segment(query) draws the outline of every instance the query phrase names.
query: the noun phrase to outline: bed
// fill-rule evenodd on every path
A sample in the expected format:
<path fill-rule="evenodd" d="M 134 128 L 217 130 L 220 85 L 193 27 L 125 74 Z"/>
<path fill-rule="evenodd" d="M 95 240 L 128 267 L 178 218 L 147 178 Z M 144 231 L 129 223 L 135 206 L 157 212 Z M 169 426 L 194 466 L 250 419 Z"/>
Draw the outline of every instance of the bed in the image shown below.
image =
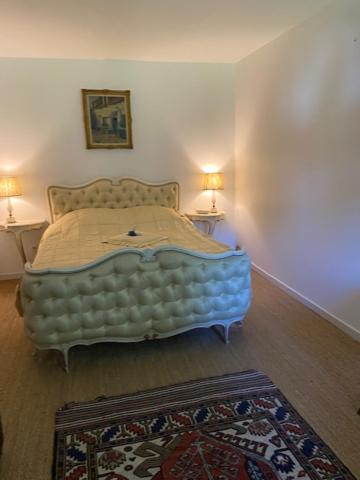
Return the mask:
<path fill-rule="evenodd" d="M 251 302 L 250 261 L 244 250 L 232 250 L 196 229 L 188 219 L 179 212 L 179 185 L 175 182 L 150 184 L 131 178 L 101 178 L 80 186 L 52 186 L 48 188 L 48 199 L 52 223 L 45 232 L 33 263 L 27 263 L 18 291 L 17 306 L 24 319 L 25 330 L 37 350 L 52 349 L 62 351 L 67 372 L 69 349 L 77 345 L 89 345 L 99 342 L 132 342 L 167 337 L 196 328 L 222 326 L 224 339 L 227 343 L 231 323 L 242 322 Z M 125 234 L 134 227 L 144 235 L 132 239 Z"/>

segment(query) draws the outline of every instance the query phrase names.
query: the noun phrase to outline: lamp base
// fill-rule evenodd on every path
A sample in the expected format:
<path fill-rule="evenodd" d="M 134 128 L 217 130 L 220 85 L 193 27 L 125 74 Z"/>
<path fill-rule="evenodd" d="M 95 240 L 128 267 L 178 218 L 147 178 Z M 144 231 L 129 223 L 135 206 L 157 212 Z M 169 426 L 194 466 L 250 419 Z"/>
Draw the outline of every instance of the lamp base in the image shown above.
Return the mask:
<path fill-rule="evenodd" d="M 216 206 L 216 202 L 215 191 L 214 189 L 212 192 L 212 208 L 210 210 L 211 213 L 218 213 Z"/>
<path fill-rule="evenodd" d="M 13 215 L 13 209 L 11 199 L 11 197 L 8 197 L 8 203 L 7 207 L 8 211 L 8 216 L 6 220 L 6 223 L 12 223 L 10 224 L 16 223 L 16 220 L 14 216 Z"/>

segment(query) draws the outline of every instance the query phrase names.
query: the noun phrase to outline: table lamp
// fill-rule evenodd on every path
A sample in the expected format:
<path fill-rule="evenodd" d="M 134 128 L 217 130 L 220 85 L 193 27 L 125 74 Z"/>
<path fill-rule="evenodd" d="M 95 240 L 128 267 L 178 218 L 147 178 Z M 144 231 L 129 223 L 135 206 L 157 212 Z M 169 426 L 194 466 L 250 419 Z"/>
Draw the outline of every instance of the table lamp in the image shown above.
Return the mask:
<path fill-rule="evenodd" d="M 7 209 L 9 214 L 6 220 L 7 223 L 16 223 L 16 219 L 13 215 L 13 209 L 11 201 L 11 197 L 23 195 L 18 177 L 14 176 L 0 176 L 0 197 L 7 197 L 8 201 Z"/>
<path fill-rule="evenodd" d="M 204 174 L 204 178 L 203 189 L 206 190 L 212 190 L 212 204 L 211 213 L 217 213 L 216 202 L 215 191 L 218 190 L 223 190 L 224 188 L 224 174 L 219 172 L 215 173 L 206 173 Z"/>

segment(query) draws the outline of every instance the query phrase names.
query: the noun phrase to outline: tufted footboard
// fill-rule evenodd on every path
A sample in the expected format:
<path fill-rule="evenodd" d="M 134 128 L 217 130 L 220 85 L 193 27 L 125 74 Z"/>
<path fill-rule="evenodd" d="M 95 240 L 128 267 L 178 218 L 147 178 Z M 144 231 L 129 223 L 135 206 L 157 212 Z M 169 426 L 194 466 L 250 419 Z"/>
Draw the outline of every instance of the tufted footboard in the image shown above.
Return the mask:
<path fill-rule="evenodd" d="M 244 251 L 229 251 L 219 254 L 204 254 L 165 245 L 154 250 L 122 249 L 111 253 L 91 263 L 71 270 L 63 269 L 34 270 L 27 264 L 19 292 L 19 307 L 23 314 L 26 331 L 37 349 L 56 349 L 62 351 L 68 369 L 68 350 L 73 346 L 81 344 L 89 345 L 98 342 L 130 342 L 171 336 L 195 328 L 223 325 L 227 337 L 229 326 L 234 322 L 241 322 L 249 307 L 251 298 L 250 271 L 250 260 Z"/>

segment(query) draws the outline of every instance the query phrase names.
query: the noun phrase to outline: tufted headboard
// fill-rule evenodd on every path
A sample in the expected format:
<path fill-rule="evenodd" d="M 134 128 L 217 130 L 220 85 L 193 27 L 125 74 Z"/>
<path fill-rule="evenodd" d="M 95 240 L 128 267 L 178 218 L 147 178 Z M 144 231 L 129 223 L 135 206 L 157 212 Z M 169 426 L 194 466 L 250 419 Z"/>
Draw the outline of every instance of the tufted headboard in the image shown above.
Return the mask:
<path fill-rule="evenodd" d="M 88 208 L 124 208 L 137 206 L 154 205 L 162 206 L 172 208 L 178 210 L 179 206 L 179 184 L 176 182 L 156 183 L 158 184 L 148 183 L 132 178 L 127 177 L 114 179 L 110 178 L 100 178 L 85 184 L 77 186 L 51 186 L 47 189 L 50 212 L 52 221 L 56 221 L 68 212 L 79 209 Z"/>

